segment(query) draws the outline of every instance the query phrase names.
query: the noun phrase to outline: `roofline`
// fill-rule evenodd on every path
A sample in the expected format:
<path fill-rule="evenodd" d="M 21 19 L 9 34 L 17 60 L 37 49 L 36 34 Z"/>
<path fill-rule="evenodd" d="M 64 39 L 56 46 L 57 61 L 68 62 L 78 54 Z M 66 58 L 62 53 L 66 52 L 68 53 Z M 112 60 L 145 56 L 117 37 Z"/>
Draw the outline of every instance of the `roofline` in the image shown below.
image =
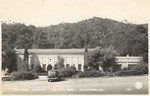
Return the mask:
<path fill-rule="evenodd" d="M 65 53 L 72 54 L 84 54 L 85 53 L 85 49 L 81 48 L 83 49 L 28 49 L 28 53 L 31 54 L 51 54 L 49 53 L 54 54 L 67 54 Z M 24 54 L 24 50 L 26 49 L 15 49 L 16 53 L 22 55 L 20 54 Z"/>

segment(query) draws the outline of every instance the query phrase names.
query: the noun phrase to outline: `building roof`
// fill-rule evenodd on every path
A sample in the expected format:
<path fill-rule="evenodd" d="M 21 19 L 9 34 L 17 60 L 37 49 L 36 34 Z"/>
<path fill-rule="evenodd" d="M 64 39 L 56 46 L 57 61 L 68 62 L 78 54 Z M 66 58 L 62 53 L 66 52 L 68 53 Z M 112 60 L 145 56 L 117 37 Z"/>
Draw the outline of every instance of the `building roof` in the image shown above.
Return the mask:
<path fill-rule="evenodd" d="M 33 54 L 31 53 L 35 54 L 33 53 L 40 54 L 49 54 L 49 53 L 53 54 L 57 54 L 70 53 L 75 53 L 80 54 L 85 53 L 85 49 L 28 49 L 29 54 Z M 16 53 L 19 54 L 23 54 L 25 49 L 15 49 Z"/>

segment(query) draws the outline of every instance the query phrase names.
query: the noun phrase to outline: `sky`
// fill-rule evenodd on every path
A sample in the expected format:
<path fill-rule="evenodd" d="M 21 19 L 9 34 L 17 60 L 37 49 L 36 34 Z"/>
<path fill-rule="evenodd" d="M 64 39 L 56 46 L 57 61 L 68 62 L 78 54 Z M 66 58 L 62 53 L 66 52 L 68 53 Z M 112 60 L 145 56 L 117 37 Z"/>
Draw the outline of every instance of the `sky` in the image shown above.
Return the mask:
<path fill-rule="evenodd" d="M 150 0 L 0 0 L 0 20 L 3 21 L 12 22 L 25 23 L 26 25 L 45 26 L 53 25 L 61 23 L 71 23 L 80 21 L 94 17 L 98 17 L 111 19 L 119 21 L 123 21 L 126 20 L 131 23 L 137 24 L 148 23 L 149 20 L 150 22 L 150 12 L 148 12 L 148 9 L 150 9 Z"/>

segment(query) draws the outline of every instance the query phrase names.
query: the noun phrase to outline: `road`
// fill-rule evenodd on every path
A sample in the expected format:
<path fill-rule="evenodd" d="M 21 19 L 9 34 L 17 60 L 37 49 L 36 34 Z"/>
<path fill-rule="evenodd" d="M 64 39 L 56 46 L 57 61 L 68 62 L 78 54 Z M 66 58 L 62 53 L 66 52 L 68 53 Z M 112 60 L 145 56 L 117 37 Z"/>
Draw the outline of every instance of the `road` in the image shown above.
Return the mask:
<path fill-rule="evenodd" d="M 40 79 L 21 81 L 3 81 L 2 84 L 2 93 L 5 94 L 148 94 L 148 76 L 141 76 L 123 77 L 109 77 L 91 78 L 86 78 L 70 79 L 62 81 L 52 82 L 48 82 L 46 76 L 40 76 Z"/>

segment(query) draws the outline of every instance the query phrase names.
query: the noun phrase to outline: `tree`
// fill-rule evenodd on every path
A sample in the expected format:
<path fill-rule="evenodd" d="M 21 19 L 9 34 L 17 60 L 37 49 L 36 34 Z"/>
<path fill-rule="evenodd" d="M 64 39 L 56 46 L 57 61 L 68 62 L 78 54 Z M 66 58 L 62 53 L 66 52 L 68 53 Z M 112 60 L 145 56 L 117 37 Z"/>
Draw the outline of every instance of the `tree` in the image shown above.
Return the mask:
<path fill-rule="evenodd" d="M 109 68 L 111 68 L 116 64 L 115 61 L 115 56 L 118 55 L 118 52 L 115 50 L 110 46 L 111 47 L 105 48 L 99 47 L 97 48 L 93 51 L 88 52 L 85 56 L 85 61 L 86 67 L 87 65 L 90 69 L 94 70 L 93 69 L 99 70 L 99 66 L 100 66 L 102 67 L 104 71 L 109 71 Z"/>
<path fill-rule="evenodd" d="M 87 66 L 91 69 L 94 69 L 99 70 L 100 61 L 104 60 L 103 59 L 103 55 L 104 56 L 103 52 L 101 50 L 103 49 L 100 47 L 98 48 L 93 51 L 88 52 L 85 56 L 85 66 Z"/>
<path fill-rule="evenodd" d="M 24 52 L 24 56 L 23 61 L 24 61 L 22 65 L 22 70 L 28 71 L 29 70 L 28 59 L 29 53 L 28 52 L 28 48 L 26 47 Z"/>
<path fill-rule="evenodd" d="M 48 64 L 47 69 L 47 71 L 52 70 L 53 66 L 50 64 Z"/>
<path fill-rule="evenodd" d="M 57 62 L 54 67 L 54 69 L 64 68 L 64 61 L 63 57 L 58 56 L 57 58 Z"/>
<path fill-rule="evenodd" d="M 14 51 L 10 49 L 6 50 L 8 51 L 3 51 L 2 54 L 2 68 L 4 71 L 7 67 L 8 70 L 8 73 L 10 73 L 17 70 L 17 63 L 15 51 Z"/>
<path fill-rule="evenodd" d="M 40 64 L 39 58 L 38 57 L 36 53 L 34 54 L 32 54 L 31 59 L 30 63 L 31 61 L 31 70 L 38 73 L 44 72 L 46 70 L 43 70 Z"/>
<path fill-rule="evenodd" d="M 75 23 L 63 23 L 56 25 L 49 26 L 43 27 L 36 27 L 32 25 L 28 26 L 24 24 L 17 23 L 11 24 L 2 23 L 2 39 L 3 49 L 1 50 L 6 50 L 8 47 L 13 48 L 13 47 L 20 48 L 25 48 L 26 45 L 28 45 L 28 48 L 33 48 L 34 40 L 36 46 L 41 49 L 46 48 L 46 49 L 51 48 L 82 48 L 86 47 L 90 48 L 94 48 L 98 46 L 107 47 L 111 44 L 115 49 L 116 51 L 120 53 L 120 55 L 126 56 L 128 54 L 133 56 L 137 56 L 142 55 L 146 53 L 148 53 L 148 24 L 143 24 L 139 25 L 135 24 L 127 24 L 108 19 L 104 19 L 96 17 L 85 20 Z M 32 35 L 37 34 L 34 36 Z"/>
<path fill-rule="evenodd" d="M 102 67 L 104 71 L 109 71 L 113 72 L 113 68 L 116 63 L 115 61 L 115 57 L 120 54 L 115 50 L 114 49 L 112 46 L 107 47 L 109 48 L 105 48 L 102 50 L 104 53 L 103 62 L 102 60 L 103 64 L 102 62 L 101 67 Z"/>

